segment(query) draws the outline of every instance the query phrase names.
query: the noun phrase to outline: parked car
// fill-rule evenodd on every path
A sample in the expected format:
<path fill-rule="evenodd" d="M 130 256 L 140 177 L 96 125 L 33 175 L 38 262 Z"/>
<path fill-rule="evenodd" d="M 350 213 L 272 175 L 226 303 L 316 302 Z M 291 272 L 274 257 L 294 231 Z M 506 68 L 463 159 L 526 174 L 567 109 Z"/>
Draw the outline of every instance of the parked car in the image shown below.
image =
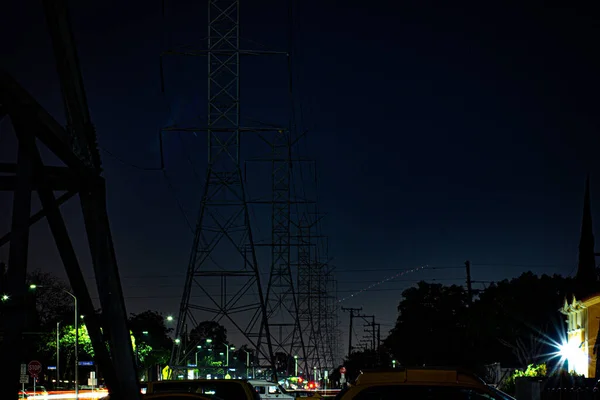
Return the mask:
<path fill-rule="evenodd" d="M 490 387 L 482 380 L 476 376 L 464 370 L 449 368 L 424 368 L 402 368 L 366 371 L 360 374 L 355 383 L 340 392 L 336 398 L 340 400 L 364 400 L 369 399 L 388 400 L 395 400 L 400 398 L 413 399 L 442 400 L 448 399 L 459 400 L 507 400 L 503 393 Z"/>

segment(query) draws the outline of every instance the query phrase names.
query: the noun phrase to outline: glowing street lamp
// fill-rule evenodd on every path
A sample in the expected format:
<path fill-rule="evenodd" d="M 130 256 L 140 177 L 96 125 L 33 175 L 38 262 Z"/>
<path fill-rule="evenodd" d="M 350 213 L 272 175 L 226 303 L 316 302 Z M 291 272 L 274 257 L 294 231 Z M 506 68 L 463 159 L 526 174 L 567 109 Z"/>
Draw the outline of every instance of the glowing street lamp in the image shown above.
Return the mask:
<path fill-rule="evenodd" d="M 247 379 L 250 379 L 249 375 L 250 359 L 250 352 L 252 352 L 247 350 L 243 348 L 242 349 L 246 354 L 246 375 Z"/>
<path fill-rule="evenodd" d="M 79 379 L 78 370 L 79 363 L 78 352 L 79 331 L 79 327 L 78 302 L 77 297 L 72 293 L 65 289 L 59 288 L 51 288 L 55 290 L 59 290 L 71 296 L 74 300 L 74 317 L 75 339 L 74 347 L 75 353 L 74 361 L 75 363 L 74 369 L 75 381 L 75 396 L 77 399 L 79 394 L 78 377 Z M 45 286 L 39 286 L 35 284 L 30 284 L 29 288 L 32 290 L 43 287 Z M 59 367 L 57 362 L 57 364 L 57 370 Z M 58 353 L 58 347 L 57 349 L 57 355 Z"/>
<path fill-rule="evenodd" d="M 233 350 L 235 350 L 235 346 L 230 346 L 227 344 L 223 344 L 225 345 L 227 349 L 226 356 L 226 367 L 229 367 L 229 353 L 230 349 Z"/>
<path fill-rule="evenodd" d="M 294 376 L 298 377 L 298 355 L 294 355 L 295 367 L 295 371 L 294 369 L 295 373 Z"/>
<path fill-rule="evenodd" d="M 171 315 L 168 315 L 166 318 L 166 319 L 168 322 L 172 322 L 174 319 L 175 318 Z"/>

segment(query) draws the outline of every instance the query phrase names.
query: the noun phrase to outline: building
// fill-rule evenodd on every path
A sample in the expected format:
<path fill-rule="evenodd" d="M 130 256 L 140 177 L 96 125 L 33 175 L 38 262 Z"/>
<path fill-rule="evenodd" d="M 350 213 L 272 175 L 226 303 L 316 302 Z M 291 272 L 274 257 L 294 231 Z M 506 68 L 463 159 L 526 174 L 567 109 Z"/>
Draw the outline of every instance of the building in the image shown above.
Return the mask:
<path fill-rule="evenodd" d="M 567 362 L 568 369 L 586 377 L 597 377 L 597 354 L 600 350 L 596 348 L 596 342 L 600 347 L 600 341 L 598 337 L 600 330 L 600 291 L 595 260 L 594 239 L 592 222 L 589 175 L 586 181 L 583 212 L 579 250 L 579 261 L 572 298 L 570 302 L 565 299 L 565 304 L 559 311 L 566 316 L 567 330 L 565 341 L 561 347 L 561 355 Z"/>

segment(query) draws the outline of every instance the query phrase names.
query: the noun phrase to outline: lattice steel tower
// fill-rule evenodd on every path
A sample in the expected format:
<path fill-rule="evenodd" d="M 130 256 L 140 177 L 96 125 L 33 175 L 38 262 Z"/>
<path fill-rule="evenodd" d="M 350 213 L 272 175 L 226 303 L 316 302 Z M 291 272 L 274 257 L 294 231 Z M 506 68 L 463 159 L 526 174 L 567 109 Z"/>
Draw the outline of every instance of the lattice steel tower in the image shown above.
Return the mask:
<path fill-rule="evenodd" d="M 271 330 L 273 349 L 273 353 L 284 353 L 290 356 L 289 362 L 294 355 L 305 359 L 306 355 L 304 338 L 302 334 L 298 310 L 297 288 L 292 269 L 292 248 L 296 246 L 295 239 L 292 235 L 292 205 L 298 206 L 308 202 L 304 199 L 296 198 L 292 193 L 292 187 L 295 183 L 292 174 L 292 165 L 304 161 L 293 156 L 293 143 L 297 142 L 292 137 L 290 130 L 281 129 L 276 131 L 270 144 L 271 148 L 271 181 L 272 185 L 271 210 L 271 265 L 266 296 L 267 321 Z M 261 333 L 261 340 L 266 334 L 262 328 Z"/>
<path fill-rule="evenodd" d="M 198 324 L 197 313 L 210 314 L 215 321 L 227 320 L 240 331 L 261 356 L 273 367 L 274 363 L 269 326 L 266 320 L 265 300 L 262 291 L 258 264 L 250 222 L 248 205 L 241 171 L 240 152 L 240 133 L 257 131 L 240 125 L 240 63 L 239 0 L 208 0 L 208 47 L 206 51 L 170 52 L 165 54 L 206 55 L 208 59 L 208 125 L 205 129 L 208 136 L 208 161 L 205 185 L 199 212 L 176 329 L 176 344 L 172 353 L 171 366 L 184 365 L 197 346 L 187 337 L 187 331 Z M 261 325 L 266 333 L 266 346 L 258 345 L 259 332 Z M 162 131 L 197 131 L 202 128 L 169 127 Z M 194 302 L 194 293 L 204 296 L 199 304 Z"/>

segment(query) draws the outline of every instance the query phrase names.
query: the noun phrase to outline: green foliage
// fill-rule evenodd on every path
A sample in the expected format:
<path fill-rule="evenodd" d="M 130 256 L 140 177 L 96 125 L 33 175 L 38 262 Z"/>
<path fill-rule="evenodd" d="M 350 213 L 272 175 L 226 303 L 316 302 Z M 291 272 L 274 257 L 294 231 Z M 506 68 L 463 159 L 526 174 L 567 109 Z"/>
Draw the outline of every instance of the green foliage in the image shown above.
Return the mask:
<path fill-rule="evenodd" d="M 136 354 L 139 365 L 143 371 L 157 364 L 166 364 L 169 360 L 173 343 L 169 335 L 173 329 L 166 327 L 164 317 L 158 312 L 148 310 L 138 314 L 131 314 L 129 321 L 129 325 L 133 336 L 133 340 L 136 344 Z"/>
<path fill-rule="evenodd" d="M 76 338 L 76 331 L 74 325 L 68 325 L 60 329 L 59 342 L 62 355 L 66 353 L 69 358 L 74 354 L 74 349 Z M 78 346 L 80 355 L 90 359 L 94 357 L 95 353 L 92 344 L 86 325 L 84 323 L 78 327 Z M 52 353 L 53 357 L 56 357 L 56 338 L 55 334 L 45 335 L 45 340 L 42 345 L 41 349 Z M 133 349 L 136 350 L 135 339 L 131 333 Z"/>
<path fill-rule="evenodd" d="M 501 390 L 509 394 L 515 394 L 515 382 L 517 378 L 521 378 L 528 377 L 532 378 L 537 377 L 545 377 L 547 374 L 547 365 L 544 363 L 535 365 L 533 364 L 528 365 L 526 369 L 519 369 L 515 370 L 513 374 L 503 381 L 501 386 Z"/>

